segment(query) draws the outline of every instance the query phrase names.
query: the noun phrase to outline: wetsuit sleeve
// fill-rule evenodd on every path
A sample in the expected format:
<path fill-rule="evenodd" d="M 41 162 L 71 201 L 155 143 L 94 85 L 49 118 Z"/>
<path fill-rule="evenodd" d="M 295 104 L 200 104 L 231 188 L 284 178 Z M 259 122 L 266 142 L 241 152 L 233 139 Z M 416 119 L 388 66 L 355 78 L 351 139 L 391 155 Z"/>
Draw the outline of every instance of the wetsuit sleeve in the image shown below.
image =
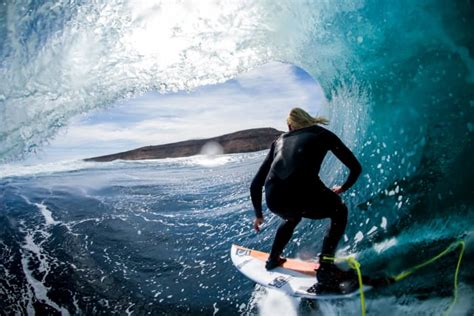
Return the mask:
<path fill-rule="evenodd" d="M 255 212 L 256 218 L 263 218 L 262 209 L 262 189 L 264 185 L 266 178 L 271 166 L 272 162 L 273 162 L 274 150 L 275 145 L 272 143 L 270 150 L 267 155 L 254 178 L 253 179 L 250 188 L 251 198 L 252 202 Z"/>
<path fill-rule="evenodd" d="M 361 165 L 357 159 L 351 151 L 336 135 L 329 131 L 330 137 L 330 149 L 334 154 L 345 166 L 349 168 L 350 172 L 348 177 L 345 183 L 341 187 L 343 191 L 348 190 L 356 181 L 361 173 L 362 169 Z"/>

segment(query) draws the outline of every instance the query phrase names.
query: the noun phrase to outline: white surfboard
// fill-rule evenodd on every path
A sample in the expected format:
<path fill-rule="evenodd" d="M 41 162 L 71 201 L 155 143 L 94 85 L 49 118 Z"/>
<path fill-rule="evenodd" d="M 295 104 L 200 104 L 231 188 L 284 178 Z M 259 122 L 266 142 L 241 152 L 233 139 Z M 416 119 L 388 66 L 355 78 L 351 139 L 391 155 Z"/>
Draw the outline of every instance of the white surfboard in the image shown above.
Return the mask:
<path fill-rule="evenodd" d="M 297 259 L 286 258 L 287 260 L 283 265 L 269 271 L 265 270 L 265 262 L 268 257 L 268 253 L 250 249 L 233 244 L 231 248 L 231 259 L 234 265 L 240 272 L 253 281 L 265 287 L 281 291 L 291 296 L 313 299 L 329 299 L 348 298 L 353 297 L 359 294 L 359 290 L 358 286 L 355 290 L 346 294 L 337 294 L 319 295 L 306 291 L 317 282 L 316 277 L 316 270 L 320 265 L 315 262 L 302 261 Z M 368 290 L 370 286 L 364 286 L 363 291 Z"/>

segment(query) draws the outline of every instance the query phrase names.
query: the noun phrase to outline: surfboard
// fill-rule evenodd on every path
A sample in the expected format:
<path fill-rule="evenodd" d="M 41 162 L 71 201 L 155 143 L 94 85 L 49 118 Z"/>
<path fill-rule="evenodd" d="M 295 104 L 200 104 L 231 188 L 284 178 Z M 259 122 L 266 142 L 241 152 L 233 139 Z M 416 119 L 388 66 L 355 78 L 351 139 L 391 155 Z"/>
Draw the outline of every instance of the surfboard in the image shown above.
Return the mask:
<path fill-rule="evenodd" d="M 265 287 L 277 290 L 285 293 L 291 296 L 310 299 L 329 299 L 350 298 L 359 295 L 359 286 L 353 287 L 348 293 L 342 294 L 328 294 L 320 295 L 306 291 L 317 282 L 316 275 L 316 270 L 320 265 L 316 262 L 304 261 L 292 258 L 287 258 L 287 260 L 283 265 L 269 271 L 265 270 L 265 262 L 270 254 L 233 244 L 231 248 L 231 259 L 234 266 L 244 275 L 251 280 Z M 364 286 L 363 291 L 370 289 L 370 286 Z"/>

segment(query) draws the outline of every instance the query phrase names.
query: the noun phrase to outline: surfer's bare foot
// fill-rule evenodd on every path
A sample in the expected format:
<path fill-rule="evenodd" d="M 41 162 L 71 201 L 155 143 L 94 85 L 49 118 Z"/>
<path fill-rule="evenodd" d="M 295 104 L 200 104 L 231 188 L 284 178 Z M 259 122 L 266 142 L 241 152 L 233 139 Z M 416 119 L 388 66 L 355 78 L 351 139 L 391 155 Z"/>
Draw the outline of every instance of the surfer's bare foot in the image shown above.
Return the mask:
<path fill-rule="evenodd" d="M 274 258 L 269 258 L 266 262 L 265 266 L 266 270 L 271 270 L 277 267 L 282 265 L 283 263 L 287 261 L 287 259 L 285 258 L 280 257 L 273 259 Z"/>

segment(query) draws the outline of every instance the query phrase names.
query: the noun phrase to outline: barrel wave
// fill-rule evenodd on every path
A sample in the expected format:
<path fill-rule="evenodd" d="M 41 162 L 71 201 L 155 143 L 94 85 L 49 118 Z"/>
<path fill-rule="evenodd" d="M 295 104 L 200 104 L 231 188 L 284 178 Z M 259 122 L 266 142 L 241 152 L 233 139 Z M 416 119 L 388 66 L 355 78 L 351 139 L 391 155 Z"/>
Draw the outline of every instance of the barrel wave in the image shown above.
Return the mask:
<path fill-rule="evenodd" d="M 0 161 L 4 164 L 31 154 L 51 140 L 74 116 L 154 90 L 166 93 L 222 82 L 271 61 L 290 63 L 305 70 L 322 85 L 330 110 L 330 129 L 337 133 L 360 158 L 364 172 L 354 189 L 343 197 L 350 209 L 349 225 L 339 255 L 355 255 L 362 264 L 362 270 L 372 274 L 395 274 L 437 254 L 458 238 L 466 241 L 466 252 L 460 272 L 459 297 L 452 314 L 466 315 L 474 313 L 472 253 L 474 214 L 473 206 L 474 56 L 474 4 L 470 1 L 245 1 L 235 2 L 99 1 L 55 2 L 22 0 L 0 4 Z M 227 254 L 232 242 L 268 251 L 278 219 L 267 212 L 268 226 L 257 236 L 251 230 L 252 213 L 247 188 L 266 152 L 222 156 L 210 162 L 198 157 L 162 161 L 64 164 L 45 169 L 12 170 L 0 167 L 0 244 L 0 307 L 7 313 L 120 314 L 265 314 L 277 306 L 298 314 L 359 314 L 358 300 L 331 301 L 312 306 L 260 289 L 233 270 Z M 399 283 L 367 294 L 367 313 L 375 315 L 392 310 L 394 314 L 431 314 L 446 310 L 452 299 L 452 280 L 457 258 L 455 253 Z M 301 222 L 286 254 L 308 259 L 317 254 L 327 222 Z M 324 164 L 321 175 L 327 186 L 341 182 L 345 175 L 343 166 L 331 156 Z"/>

